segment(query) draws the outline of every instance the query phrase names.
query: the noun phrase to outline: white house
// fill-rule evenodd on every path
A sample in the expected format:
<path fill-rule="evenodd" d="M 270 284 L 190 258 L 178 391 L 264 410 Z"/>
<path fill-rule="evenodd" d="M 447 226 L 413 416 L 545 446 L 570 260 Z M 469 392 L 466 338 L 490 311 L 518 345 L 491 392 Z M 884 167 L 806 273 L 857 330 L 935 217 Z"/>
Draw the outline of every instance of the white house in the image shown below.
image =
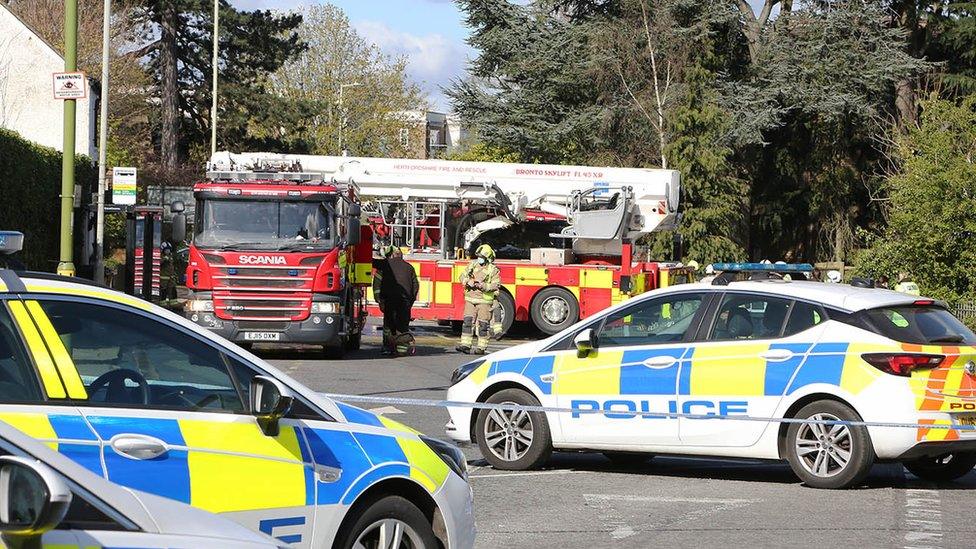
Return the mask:
<path fill-rule="evenodd" d="M 0 1 L 0 127 L 15 131 L 23 137 L 38 144 L 61 151 L 63 147 L 63 102 L 53 98 L 52 73 L 64 71 L 64 59 L 56 49 L 44 40 L 13 13 Z M 75 152 L 96 159 L 95 102 L 89 86 L 88 99 L 77 100 Z"/>

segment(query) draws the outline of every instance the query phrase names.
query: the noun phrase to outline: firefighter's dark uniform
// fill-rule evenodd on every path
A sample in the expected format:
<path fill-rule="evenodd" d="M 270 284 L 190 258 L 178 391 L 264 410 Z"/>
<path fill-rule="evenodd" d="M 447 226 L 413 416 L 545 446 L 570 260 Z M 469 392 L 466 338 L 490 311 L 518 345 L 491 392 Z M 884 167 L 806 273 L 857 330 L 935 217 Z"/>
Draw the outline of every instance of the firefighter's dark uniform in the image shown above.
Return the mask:
<path fill-rule="evenodd" d="M 384 333 L 389 329 L 391 350 L 398 354 L 406 354 L 411 352 L 413 348 L 413 339 L 409 329 L 411 310 L 419 292 L 419 280 L 413 266 L 408 263 L 398 253 L 394 253 L 388 257 L 382 265 L 381 278 L 377 300 L 380 304 L 384 314 Z"/>

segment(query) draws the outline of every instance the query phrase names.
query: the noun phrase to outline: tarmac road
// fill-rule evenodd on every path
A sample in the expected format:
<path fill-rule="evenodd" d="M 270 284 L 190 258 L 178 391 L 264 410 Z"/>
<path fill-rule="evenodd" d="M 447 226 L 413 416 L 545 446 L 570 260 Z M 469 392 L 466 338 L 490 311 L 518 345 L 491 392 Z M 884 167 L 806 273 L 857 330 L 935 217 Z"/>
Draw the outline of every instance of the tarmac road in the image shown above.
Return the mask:
<path fill-rule="evenodd" d="M 976 471 L 953 484 L 937 485 L 919 480 L 896 464 L 876 465 L 865 486 L 856 490 L 828 491 L 809 489 L 799 484 L 785 463 L 658 457 L 638 467 L 617 468 L 599 454 L 557 453 L 545 471 L 501 472 L 487 467 L 476 447 L 465 448 L 475 495 L 479 548 L 664 547 L 768 547 L 829 548 L 836 547 L 959 548 L 976 546 L 976 523 L 970 518 L 976 505 Z M 340 361 L 324 361 L 316 353 L 299 349 L 258 349 L 260 355 L 312 388 L 323 392 L 442 399 L 454 368 L 470 358 L 453 351 L 455 340 L 449 329 L 426 324 L 418 333 L 418 356 L 395 359 L 381 358 L 378 353 L 379 338 L 371 333 L 364 340 L 363 349 Z M 439 408 L 368 406 L 423 432 L 443 438 L 447 412 Z"/>

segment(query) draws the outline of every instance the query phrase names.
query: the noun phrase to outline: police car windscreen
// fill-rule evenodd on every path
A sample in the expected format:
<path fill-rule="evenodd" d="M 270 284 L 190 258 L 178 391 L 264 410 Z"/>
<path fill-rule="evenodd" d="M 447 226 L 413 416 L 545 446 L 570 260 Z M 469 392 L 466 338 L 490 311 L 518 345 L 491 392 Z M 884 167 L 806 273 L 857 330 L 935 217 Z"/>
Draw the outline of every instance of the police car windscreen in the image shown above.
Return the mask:
<path fill-rule="evenodd" d="M 912 306 L 885 307 L 867 310 L 862 313 L 877 330 L 882 335 L 903 343 L 923 344 L 976 345 L 976 334 L 944 308 L 936 306 Z"/>

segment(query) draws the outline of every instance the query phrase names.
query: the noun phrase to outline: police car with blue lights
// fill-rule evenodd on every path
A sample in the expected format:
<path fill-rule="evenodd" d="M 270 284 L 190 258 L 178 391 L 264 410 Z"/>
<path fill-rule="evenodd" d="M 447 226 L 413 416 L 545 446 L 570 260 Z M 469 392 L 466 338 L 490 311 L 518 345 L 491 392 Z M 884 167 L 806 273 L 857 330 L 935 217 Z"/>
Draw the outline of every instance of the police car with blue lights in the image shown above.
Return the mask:
<path fill-rule="evenodd" d="M 469 548 L 475 533 L 465 459 L 455 445 L 432 439 L 387 418 L 325 398 L 220 337 L 172 313 L 132 297 L 70 278 L 0 269 L 0 420 L 47 444 L 84 467 L 116 483 L 214 512 L 290 545 L 314 548 L 336 547 Z M 18 251 L 23 236 L 0 233 L 0 252 Z"/>
<path fill-rule="evenodd" d="M 632 299 L 546 339 L 509 348 L 459 367 L 447 396 L 448 401 L 542 406 L 573 411 L 539 411 L 451 407 L 447 433 L 458 442 L 476 442 L 487 461 L 499 469 L 530 469 L 544 464 L 553 450 L 602 452 L 613 461 L 640 463 L 655 454 L 670 454 L 787 460 L 798 477 L 811 487 L 840 488 L 859 484 L 875 461 L 899 461 L 920 478 L 951 481 L 973 470 L 976 457 L 976 336 L 939 302 L 883 289 L 805 280 L 813 268 L 806 264 L 716 264 L 712 280 L 653 291 Z M 901 427 L 844 424 L 845 421 L 897 424 Z M 782 418 L 809 420 L 783 423 Z"/>

